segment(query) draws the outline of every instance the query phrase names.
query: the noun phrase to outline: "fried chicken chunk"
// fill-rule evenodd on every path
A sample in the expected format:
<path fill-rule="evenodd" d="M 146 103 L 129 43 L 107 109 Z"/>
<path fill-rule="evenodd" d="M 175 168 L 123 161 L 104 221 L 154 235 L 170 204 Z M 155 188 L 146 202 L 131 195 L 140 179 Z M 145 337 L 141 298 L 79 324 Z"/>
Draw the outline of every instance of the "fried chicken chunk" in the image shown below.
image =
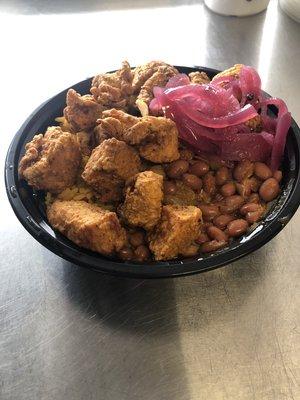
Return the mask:
<path fill-rule="evenodd" d="M 54 229 L 56 229 L 79 246 L 107 255 L 111 255 L 120 250 L 124 245 L 126 241 L 126 233 L 120 224 L 116 214 L 92 204 L 82 201 L 61 201 L 57 200 L 47 209 L 47 215 L 49 222 Z"/>
<path fill-rule="evenodd" d="M 140 171 L 141 166 L 140 159 L 136 151 L 125 143 L 114 138 L 112 138 L 102 142 L 99 146 L 94 149 L 87 163 L 83 172 L 82 177 L 85 181 L 88 184 L 99 193 L 99 198 L 101 202 L 117 201 L 121 199 L 124 185 L 126 180 Z"/>
<path fill-rule="evenodd" d="M 96 142 L 100 142 L 108 137 L 115 137 L 131 145 L 134 145 L 138 149 L 140 156 L 151 162 L 158 163 L 170 162 L 179 158 L 178 145 L 178 132 L 175 123 L 169 119 L 162 117 L 155 117 L 151 116 L 143 117 L 135 117 L 127 114 L 119 110 L 108 110 L 103 113 L 102 119 L 98 120 L 98 125 L 95 129 Z"/>
<path fill-rule="evenodd" d="M 163 192 L 162 190 L 163 180 L 162 176 L 151 171 L 145 171 L 138 174 L 133 178 L 130 178 L 127 186 L 125 190 L 125 200 L 121 212 L 123 217 L 128 224 L 134 226 L 141 227 L 147 230 L 151 230 L 159 221 L 161 214 Z"/>
<path fill-rule="evenodd" d="M 162 67 L 167 67 L 170 69 L 168 70 L 173 70 L 175 75 L 176 74 L 180 72 L 174 67 L 162 61 L 152 61 L 145 64 L 143 64 L 135 68 L 133 72 L 133 80 L 132 84 L 134 93 L 138 93 L 141 88 L 150 77 Z"/>
<path fill-rule="evenodd" d="M 72 89 L 68 89 L 66 100 L 67 105 L 64 111 L 64 115 L 70 126 L 73 132 L 93 129 L 95 127 L 97 118 L 100 118 L 102 112 L 104 108 L 94 100 L 94 98 L 90 95 L 86 95 L 82 96 Z"/>
<path fill-rule="evenodd" d="M 213 77 L 212 81 L 213 81 L 217 78 L 223 76 L 232 76 L 236 78 L 240 77 L 239 76 L 239 74 L 243 66 L 243 64 L 235 64 L 234 66 L 219 73 Z"/>
<path fill-rule="evenodd" d="M 196 84 L 207 84 L 210 82 L 210 78 L 208 76 L 205 72 L 195 71 L 197 72 L 191 72 L 189 75 L 189 76 L 191 83 Z"/>
<path fill-rule="evenodd" d="M 108 73 L 100 74 L 94 77 L 92 82 L 92 86 L 90 90 L 96 101 L 106 109 L 112 108 L 127 109 L 130 104 L 131 100 L 131 96 L 133 91 L 132 86 L 133 74 L 130 67 L 129 63 L 125 60 L 122 64 L 122 68 L 117 71 L 113 73 Z"/>
<path fill-rule="evenodd" d="M 92 133 L 84 131 L 80 131 L 76 133 L 77 142 L 78 142 L 81 152 L 83 156 L 90 156 L 93 148 L 94 142 L 94 137 Z"/>
<path fill-rule="evenodd" d="M 97 125 L 98 124 L 94 130 L 95 138 L 96 143 L 100 144 L 102 141 L 112 137 L 114 137 L 125 142 L 130 143 L 130 140 L 128 140 L 126 135 L 127 131 L 135 125 L 139 120 L 139 118 L 132 115 L 128 114 L 123 111 L 115 109 L 103 111 L 102 118 L 97 121 Z"/>
<path fill-rule="evenodd" d="M 35 136 L 31 142 L 27 143 L 25 147 L 26 151 L 19 164 L 19 175 L 27 181 L 29 185 L 36 189 L 49 191 L 54 193 L 58 193 L 68 187 L 73 185 L 76 179 L 77 172 L 81 161 L 81 154 L 79 146 L 75 136 L 68 132 L 64 132 L 60 127 L 54 126 L 48 128 L 44 136 L 41 134 Z"/>
<path fill-rule="evenodd" d="M 258 115 L 254 117 L 245 122 L 245 126 L 246 124 L 251 130 L 252 131 L 257 132 L 261 132 L 263 127 L 263 121 L 261 116 L 259 115 Z"/>
<path fill-rule="evenodd" d="M 161 219 L 152 232 L 148 236 L 150 249 L 154 254 L 156 260 L 164 260 L 173 259 L 180 255 L 184 255 L 192 244 L 199 234 L 201 219 L 201 211 L 199 208 L 192 206 L 179 206 L 169 205 L 167 206 L 163 206 Z"/>
<path fill-rule="evenodd" d="M 131 143 L 133 144 L 137 143 L 140 156 L 147 160 L 157 163 L 161 163 L 170 162 L 179 159 L 178 144 L 178 132 L 175 124 L 172 120 L 162 117 L 147 116 L 142 118 L 134 127 L 132 127 L 129 134 L 131 138 Z"/>
<path fill-rule="evenodd" d="M 167 65 L 157 68 L 159 69 L 150 76 L 146 81 L 141 88 L 136 100 L 136 105 L 140 112 L 143 117 L 149 115 L 149 109 L 148 107 L 150 103 L 154 96 L 153 93 L 153 87 L 158 86 L 164 87 L 167 83 L 169 79 L 179 73 L 174 67 Z"/>
<path fill-rule="evenodd" d="M 165 86 L 169 79 L 173 76 L 179 73 L 177 69 L 170 65 L 160 61 L 152 61 L 148 63 L 137 67 L 133 70 L 133 93 L 137 96 L 135 104 L 140 111 L 142 116 L 145 116 L 149 114 L 149 110 L 148 107 L 150 102 L 153 98 L 153 86 Z"/>

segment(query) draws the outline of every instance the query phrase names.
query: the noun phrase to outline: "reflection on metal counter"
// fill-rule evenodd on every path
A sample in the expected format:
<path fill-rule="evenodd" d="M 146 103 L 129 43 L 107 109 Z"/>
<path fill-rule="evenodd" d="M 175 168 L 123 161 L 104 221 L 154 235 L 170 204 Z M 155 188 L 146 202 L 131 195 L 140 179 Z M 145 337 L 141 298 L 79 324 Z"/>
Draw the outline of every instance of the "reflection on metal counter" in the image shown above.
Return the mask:
<path fill-rule="evenodd" d="M 288 15 L 295 20 L 295 21 L 300 22 L 300 2 L 297 0 L 280 0 L 280 5 L 283 11 L 285 11 L 287 14 Z"/>

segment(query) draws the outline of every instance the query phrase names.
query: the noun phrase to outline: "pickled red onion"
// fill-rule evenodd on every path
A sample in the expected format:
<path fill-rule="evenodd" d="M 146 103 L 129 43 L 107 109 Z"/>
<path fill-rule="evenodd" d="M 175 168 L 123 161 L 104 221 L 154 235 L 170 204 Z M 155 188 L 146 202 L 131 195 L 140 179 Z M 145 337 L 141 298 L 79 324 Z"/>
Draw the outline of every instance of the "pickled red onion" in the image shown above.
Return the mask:
<path fill-rule="evenodd" d="M 284 151 L 288 131 L 291 125 L 291 114 L 290 112 L 286 112 L 286 113 L 279 117 L 276 129 L 276 132 L 273 145 L 271 157 L 271 169 L 274 171 L 278 169 L 279 168 Z"/>
<path fill-rule="evenodd" d="M 239 83 L 242 95 L 241 102 L 241 107 L 245 105 L 247 101 L 247 96 L 253 96 L 252 102 L 254 99 L 254 103 L 258 98 L 260 101 L 261 91 L 261 82 L 260 78 L 258 74 L 255 70 L 254 68 L 247 66 L 243 66 L 239 74 Z"/>
<path fill-rule="evenodd" d="M 209 84 L 189 84 L 187 75 L 179 74 L 171 78 L 165 88 L 157 87 L 153 89 L 154 98 L 151 102 L 149 107 L 151 114 L 158 115 L 163 112 L 166 117 L 171 119 L 176 123 L 180 138 L 197 152 L 211 154 L 217 154 L 227 160 L 233 161 L 247 159 L 254 161 L 271 161 L 271 169 L 277 169 L 280 164 L 284 149 L 288 130 L 291 122 L 291 117 L 286 105 L 283 100 L 275 98 L 265 98 L 261 89 L 260 77 L 252 67 L 243 66 L 238 75 L 230 76 L 221 76 L 215 79 Z M 250 131 L 253 124 L 245 124 L 251 119 L 260 115 L 263 131 L 258 133 Z M 271 104 L 278 109 L 278 115 L 272 116 L 268 114 L 268 108 Z"/>
<path fill-rule="evenodd" d="M 267 106 L 275 106 L 278 110 L 278 117 L 280 117 L 288 112 L 288 109 L 284 101 L 281 99 L 274 97 L 275 98 L 270 98 L 264 99 L 261 103 L 261 115 L 266 115 L 267 113 Z"/>
<path fill-rule="evenodd" d="M 212 128 L 223 128 L 234 125 L 240 124 L 246 122 L 250 119 L 255 117 L 258 115 L 255 109 L 252 105 L 247 104 L 244 107 L 237 111 L 226 115 L 221 117 L 207 117 L 197 109 L 196 110 L 188 109 L 184 109 L 184 112 L 193 120 L 201 125 Z"/>
<path fill-rule="evenodd" d="M 253 161 L 266 161 L 271 153 L 272 147 L 272 143 L 274 139 L 273 135 L 264 132 L 264 133 L 233 134 L 226 134 L 222 147 L 221 157 L 225 160 L 229 160 L 238 161 L 246 159 Z"/>
<path fill-rule="evenodd" d="M 189 85 L 190 83 L 189 77 L 185 74 L 181 73 L 183 74 L 178 74 L 170 78 L 166 85 L 166 88 L 172 88 L 180 86 Z"/>

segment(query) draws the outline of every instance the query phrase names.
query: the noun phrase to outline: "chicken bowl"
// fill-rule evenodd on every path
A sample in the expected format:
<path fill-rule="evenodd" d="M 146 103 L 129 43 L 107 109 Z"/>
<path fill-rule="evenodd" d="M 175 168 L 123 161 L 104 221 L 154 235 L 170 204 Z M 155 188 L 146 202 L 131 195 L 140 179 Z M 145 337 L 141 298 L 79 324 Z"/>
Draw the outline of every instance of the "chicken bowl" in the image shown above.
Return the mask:
<path fill-rule="evenodd" d="M 150 278 L 170 277 L 197 273 L 219 267 L 234 261 L 257 249 L 273 238 L 287 223 L 298 208 L 300 201 L 300 177 L 299 173 L 300 129 L 292 119 L 280 168 L 273 173 L 265 163 L 244 161 L 224 164 L 213 158 L 206 159 L 192 153 L 189 146 L 177 146 L 177 128 L 180 134 L 179 123 L 160 115 L 148 116 L 149 107 L 157 111 L 157 102 L 150 102 L 148 89 L 145 84 L 134 99 L 136 110 L 129 115 L 122 111 L 131 105 L 132 99 L 127 84 L 121 87 L 124 97 L 113 104 L 113 109 L 104 109 L 102 92 L 103 84 L 99 76 L 78 83 L 50 99 L 32 113 L 14 137 L 7 154 L 5 169 L 5 180 L 8 198 L 17 217 L 30 234 L 48 249 L 68 261 L 100 272 L 123 276 Z M 193 68 L 177 66 L 158 69 L 169 79 L 180 72 L 180 80 L 187 76 L 198 85 L 198 79 L 210 80 L 217 75 L 220 81 L 221 72 L 207 68 Z M 86 137 L 81 131 L 91 129 L 90 121 L 97 118 L 98 125 L 93 129 L 98 140 L 91 153 L 86 144 Z M 51 156 L 42 165 L 37 156 L 40 148 L 46 149 Z M 114 159 L 113 174 L 108 175 L 103 166 L 104 161 Z M 81 168 L 80 175 L 84 182 L 74 186 L 74 171 Z M 156 125 L 164 125 L 163 131 L 169 135 L 153 139 L 158 129 Z M 66 149 L 62 161 L 55 152 L 57 148 Z M 76 144 L 68 129 L 76 133 L 80 146 Z M 80 106 L 89 108 L 82 115 L 77 111 Z M 129 72 L 125 70 L 121 72 L 126 83 Z M 270 104 L 269 113 L 277 114 L 277 110 Z M 142 142 L 139 138 L 146 132 L 150 133 Z M 232 154 L 232 146 L 229 152 L 225 145 L 224 155 Z M 40 163 L 38 172 L 34 162 L 37 158 Z M 250 105 L 245 104 L 245 112 L 250 112 Z M 212 134 L 212 129 L 208 128 L 204 134 Z M 157 143 L 165 143 L 165 148 L 158 147 Z M 88 227 L 83 234 L 82 223 Z M 85 95 L 92 85 L 91 95 Z M 50 171 L 44 166 L 52 163 Z M 158 97 L 163 94 L 154 88 Z M 252 186 L 248 194 L 246 184 Z M 144 73 L 140 71 L 137 75 L 139 79 Z M 97 232 L 93 232 L 92 226 L 97 226 Z M 213 181 L 216 190 L 210 189 Z M 119 126 L 126 126 L 121 132 Z M 255 156 L 259 157 L 259 147 Z M 135 195 L 142 192 L 143 196 Z"/>

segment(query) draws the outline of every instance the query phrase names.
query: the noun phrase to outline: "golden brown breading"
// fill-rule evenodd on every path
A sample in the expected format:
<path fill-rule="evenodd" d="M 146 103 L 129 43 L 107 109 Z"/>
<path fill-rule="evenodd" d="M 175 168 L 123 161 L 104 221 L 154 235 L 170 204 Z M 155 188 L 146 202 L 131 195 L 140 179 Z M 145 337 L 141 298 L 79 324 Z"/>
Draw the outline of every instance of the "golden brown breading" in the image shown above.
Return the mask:
<path fill-rule="evenodd" d="M 126 133 L 128 129 L 129 129 L 139 121 L 139 118 L 126 113 L 124 111 L 115 109 L 111 109 L 103 112 L 102 118 L 97 121 L 98 124 L 94 130 L 96 143 L 100 143 L 107 138 L 114 137 L 118 139 L 126 142 Z"/>
<path fill-rule="evenodd" d="M 173 206 L 169 205 L 162 208 L 162 216 L 160 221 L 152 232 L 148 236 L 150 249 L 154 254 L 156 260 L 164 260 L 173 259 L 180 255 L 184 255 L 193 243 L 199 234 L 202 213 L 199 208 L 192 206 Z"/>
<path fill-rule="evenodd" d="M 179 73 L 175 68 L 168 65 L 164 65 L 159 67 L 155 73 L 148 78 L 141 88 L 136 100 L 136 105 L 140 112 L 143 117 L 149 115 L 149 111 L 148 107 L 150 103 L 153 98 L 153 87 L 158 86 L 164 87 L 167 83 L 169 79 Z"/>
<path fill-rule="evenodd" d="M 140 171 L 141 165 L 139 157 L 136 151 L 125 143 L 114 138 L 112 138 L 102 142 L 99 146 L 94 149 L 91 156 L 88 161 L 83 172 L 82 177 L 86 183 L 93 187 L 99 194 L 99 198 L 101 202 L 117 201 L 121 199 L 123 186 L 126 180 Z"/>
<path fill-rule="evenodd" d="M 123 217 L 128 224 L 132 226 L 142 227 L 147 230 L 152 229 L 159 221 L 161 213 L 163 193 L 162 188 L 163 182 L 163 178 L 162 176 L 151 171 L 144 171 L 129 179 L 129 182 L 125 190 L 125 200 L 121 212 Z"/>
<path fill-rule="evenodd" d="M 94 146 L 94 137 L 92 132 L 82 131 L 76 133 L 77 142 L 78 142 L 81 152 L 83 156 L 90 156 L 91 153 Z"/>
<path fill-rule="evenodd" d="M 99 125 L 95 129 L 96 140 L 98 143 L 109 137 L 115 137 L 131 145 L 136 146 L 141 156 L 147 160 L 156 163 L 170 162 L 179 158 L 178 145 L 178 132 L 175 123 L 169 119 L 162 117 L 155 117 L 151 116 L 143 117 L 134 117 L 119 110 L 108 110 L 103 113 L 103 118 L 97 121 Z"/>
<path fill-rule="evenodd" d="M 160 61 L 152 61 L 145 64 L 136 67 L 133 71 L 133 79 L 132 84 L 134 93 L 138 93 L 142 87 L 146 82 L 154 73 L 158 71 L 159 68 L 164 67 L 168 69 L 168 71 L 173 71 L 174 75 L 179 73 L 177 69 L 174 67 L 164 62 Z"/>
<path fill-rule="evenodd" d="M 202 71 L 197 71 L 189 74 L 189 76 L 191 83 L 196 84 L 208 84 L 210 81 L 210 79 L 206 73 Z"/>
<path fill-rule="evenodd" d="M 132 88 L 133 73 L 128 62 L 124 61 L 122 64 L 122 68 L 117 71 L 113 73 L 108 73 L 100 74 L 94 77 L 92 82 L 92 86 L 90 91 L 94 97 L 94 99 L 106 109 L 113 108 L 127 109 L 131 101 L 131 97 L 133 89 Z"/>
<path fill-rule="evenodd" d="M 102 112 L 104 108 L 94 100 L 94 98 L 90 95 L 86 95 L 82 96 L 72 89 L 69 89 L 67 93 L 66 102 L 67 106 L 64 110 L 64 115 L 70 126 L 73 132 L 76 132 L 84 130 L 89 130 L 94 128 L 96 124 L 96 120 L 100 117 Z"/>
<path fill-rule="evenodd" d="M 223 76 L 233 76 L 236 78 L 240 77 L 239 76 L 239 74 L 243 66 L 243 64 L 235 64 L 234 66 L 219 73 L 213 77 L 212 81 L 213 81 L 217 78 Z"/>
<path fill-rule="evenodd" d="M 79 246 L 107 255 L 112 255 L 123 247 L 126 242 L 126 233 L 120 224 L 116 214 L 89 203 L 82 201 L 61 201 L 57 200 L 47 209 L 47 215 L 49 222 L 52 226 Z"/>
<path fill-rule="evenodd" d="M 68 132 L 64 132 L 60 127 L 54 126 L 48 128 L 44 136 L 41 134 L 35 136 L 31 142 L 27 143 L 25 147 L 26 151 L 19 164 L 19 172 L 20 176 L 27 180 L 28 184 L 36 189 L 49 191 L 55 193 L 57 193 L 74 184 L 79 166 L 81 161 L 81 156 L 80 149 L 75 136 Z"/>
<path fill-rule="evenodd" d="M 162 163 L 171 162 L 179 158 L 178 143 L 178 133 L 176 125 L 172 120 L 162 117 L 157 117 L 150 116 L 141 118 L 140 122 L 130 129 L 128 134 L 131 138 L 132 144 L 139 138 L 143 137 L 142 141 L 138 144 L 138 148 L 140 156 L 154 163 Z"/>
<path fill-rule="evenodd" d="M 260 132 L 261 132 L 263 123 L 260 115 L 256 115 L 258 116 L 252 118 L 244 123 L 251 129 L 251 131 Z"/>

